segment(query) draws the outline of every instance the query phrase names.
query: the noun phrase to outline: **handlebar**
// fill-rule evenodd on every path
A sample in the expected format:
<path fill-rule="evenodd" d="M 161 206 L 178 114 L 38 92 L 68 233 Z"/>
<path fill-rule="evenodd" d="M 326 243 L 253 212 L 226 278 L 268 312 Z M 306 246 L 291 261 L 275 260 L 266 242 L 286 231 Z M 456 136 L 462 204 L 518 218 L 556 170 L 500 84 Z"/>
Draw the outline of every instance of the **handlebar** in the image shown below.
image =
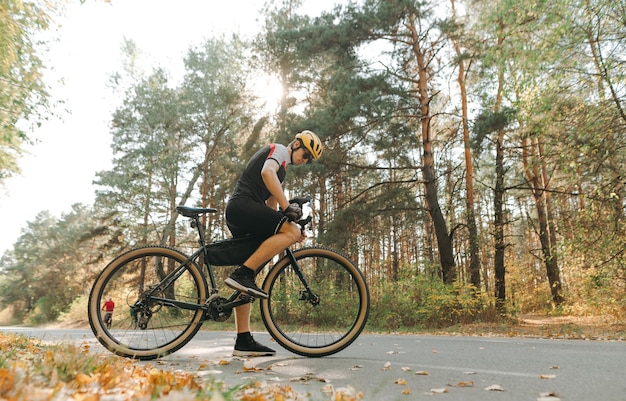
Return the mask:
<path fill-rule="evenodd" d="M 310 202 L 312 198 L 308 195 L 306 196 L 305 196 L 294 198 L 290 200 L 289 199 L 289 203 L 296 203 L 300 205 L 301 208 L 304 204 L 305 204 Z"/>
<path fill-rule="evenodd" d="M 302 208 L 303 205 L 310 202 L 312 198 L 311 196 L 307 195 L 305 196 L 297 197 L 290 200 L 289 199 L 289 203 L 296 203 Z M 295 222 L 300 225 L 302 230 L 305 230 L 306 225 L 308 225 L 312 220 L 312 215 L 311 217 L 310 215 L 305 218 Z"/>

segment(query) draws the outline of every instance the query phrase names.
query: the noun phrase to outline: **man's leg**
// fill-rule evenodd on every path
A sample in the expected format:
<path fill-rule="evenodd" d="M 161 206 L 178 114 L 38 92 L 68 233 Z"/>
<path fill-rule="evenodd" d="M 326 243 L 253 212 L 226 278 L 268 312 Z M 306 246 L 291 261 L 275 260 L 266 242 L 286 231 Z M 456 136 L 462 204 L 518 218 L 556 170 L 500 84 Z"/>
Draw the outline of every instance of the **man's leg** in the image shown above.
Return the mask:
<path fill-rule="evenodd" d="M 254 280 L 254 272 L 263 264 L 280 252 L 299 240 L 301 233 L 299 227 L 293 224 L 285 223 L 281 228 L 280 232 L 264 241 L 261 245 L 246 261 L 243 266 L 238 269 L 249 270 L 252 274 L 252 280 Z M 251 304 L 247 303 L 234 309 L 235 313 L 235 318 L 237 338 L 233 355 L 238 356 L 265 356 L 274 355 L 275 351 L 256 342 L 252 337 L 250 330 L 250 320 Z M 227 281 L 231 280 L 232 276 Z"/>
<path fill-rule="evenodd" d="M 254 272 L 270 259 L 294 243 L 301 239 L 301 230 L 296 224 L 290 223 L 284 223 L 278 234 L 272 236 L 265 240 L 253 254 L 245 261 L 243 265 L 233 272 L 225 282 L 229 287 L 259 298 L 267 298 L 267 294 L 256 285 L 254 277 Z"/>
<path fill-rule="evenodd" d="M 238 333 L 250 332 L 250 323 L 251 303 L 247 303 L 234 309 L 235 313 L 235 317 L 236 331 Z"/>
<path fill-rule="evenodd" d="M 255 271 L 263 264 L 282 251 L 299 240 L 300 236 L 300 229 L 292 223 L 284 223 L 278 234 L 272 236 L 265 240 L 259 247 L 244 263 L 245 266 L 254 271 Z"/>

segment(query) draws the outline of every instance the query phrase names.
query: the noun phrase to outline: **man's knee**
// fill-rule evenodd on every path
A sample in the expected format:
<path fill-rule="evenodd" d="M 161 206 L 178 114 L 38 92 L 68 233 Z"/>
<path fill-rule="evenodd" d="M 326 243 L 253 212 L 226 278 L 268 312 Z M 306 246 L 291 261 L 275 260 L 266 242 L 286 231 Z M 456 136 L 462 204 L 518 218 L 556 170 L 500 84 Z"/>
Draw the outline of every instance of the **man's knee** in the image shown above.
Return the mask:
<path fill-rule="evenodd" d="M 292 244 L 296 243 L 300 238 L 301 232 L 301 228 L 297 224 L 290 222 L 286 222 L 281 229 L 281 232 L 287 235 L 291 243 Z"/>

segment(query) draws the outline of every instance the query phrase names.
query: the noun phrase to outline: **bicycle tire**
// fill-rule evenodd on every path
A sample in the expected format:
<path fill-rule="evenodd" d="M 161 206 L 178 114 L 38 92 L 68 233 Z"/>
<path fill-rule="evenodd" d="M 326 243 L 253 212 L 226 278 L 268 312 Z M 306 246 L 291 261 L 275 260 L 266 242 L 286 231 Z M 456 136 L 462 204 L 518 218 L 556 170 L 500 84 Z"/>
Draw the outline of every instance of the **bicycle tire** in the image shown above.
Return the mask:
<path fill-rule="evenodd" d="M 88 317 L 91 328 L 98 341 L 107 349 L 115 354 L 133 359 L 150 360 L 170 354 L 181 348 L 190 341 L 201 327 L 203 312 L 200 308 L 193 310 L 180 308 L 166 302 L 150 299 L 140 308 L 133 308 L 142 293 L 159 283 L 164 270 L 181 265 L 189 258 L 176 249 L 156 246 L 148 246 L 131 250 L 112 260 L 100 273 L 93 284 L 88 301 Z M 206 302 L 208 291 L 206 280 L 197 264 L 191 261 L 185 271 L 169 286 L 160 290 L 156 295 L 161 299 L 170 299 L 202 305 Z M 128 313 L 118 313 L 112 327 L 107 330 L 101 311 L 101 304 L 104 299 L 110 297 L 117 301 L 116 310 L 128 310 Z"/>
<path fill-rule="evenodd" d="M 306 292 L 300 280 L 291 267 L 291 260 L 287 256 L 278 261 L 269 271 L 263 283 L 263 289 L 270 297 L 260 301 L 261 316 L 266 328 L 272 337 L 283 347 L 296 354 L 309 357 L 321 357 L 334 354 L 348 347 L 359 335 L 367 323 L 370 307 L 369 289 L 362 273 L 347 257 L 333 250 L 315 247 L 297 250 L 293 253 L 313 293 L 319 296 L 319 304 L 315 305 L 302 299 Z"/>

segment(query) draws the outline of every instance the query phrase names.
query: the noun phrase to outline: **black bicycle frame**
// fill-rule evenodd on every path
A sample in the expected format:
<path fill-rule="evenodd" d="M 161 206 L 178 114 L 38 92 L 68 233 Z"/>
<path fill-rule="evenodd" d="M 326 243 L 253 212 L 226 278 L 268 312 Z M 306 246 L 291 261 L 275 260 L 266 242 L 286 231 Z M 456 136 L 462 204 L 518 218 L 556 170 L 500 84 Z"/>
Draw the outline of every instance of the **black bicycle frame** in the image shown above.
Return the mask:
<path fill-rule="evenodd" d="M 192 261 L 196 261 L 201 253 L 203 256 L 203 271 L 206 271 L 206 277 L 208 277 L 210 286 L 210 292 L 209 297 L 218 293 L 216 282 L 212 267 L 208 261 L 208 250 L 202 226 L 197 215 L 192 217 L 192 227 L 196 228 L 199 236 L 199 243 L 201 247 L 185 260 L 184 262 L 171 272 L 158 284 L 145 293 L 141 300 L 149 299 L 163 303 L 161 304 L 188 310 L 208 310 L 206 304 L 201 305 L 194 303 L 159 297 L 152 295 L 158 291 L 163 291 L 168 287 L 182 275 Z M 292 250 L 288 248 L 284 250 L 292 268 L 298 277 L 305 289 L 301 294 L 300 299 L 308 301 L 314 305 L 319 305 L 319 296 L 313 292 L 302 272 Z M 242 296 L 241 291 L 235 291 L 226 301 L 226 303 L 220 305 L 221 309 L 230 310 L 241 305 L 248 303 L 253 302 L 254 298 L 247 296 Z M 300 223 L 303 228 L 310 220 L 310 215 L 308 219 Z M 142 301 L 138 301 L 135 305 L 142 303 Z"/>

